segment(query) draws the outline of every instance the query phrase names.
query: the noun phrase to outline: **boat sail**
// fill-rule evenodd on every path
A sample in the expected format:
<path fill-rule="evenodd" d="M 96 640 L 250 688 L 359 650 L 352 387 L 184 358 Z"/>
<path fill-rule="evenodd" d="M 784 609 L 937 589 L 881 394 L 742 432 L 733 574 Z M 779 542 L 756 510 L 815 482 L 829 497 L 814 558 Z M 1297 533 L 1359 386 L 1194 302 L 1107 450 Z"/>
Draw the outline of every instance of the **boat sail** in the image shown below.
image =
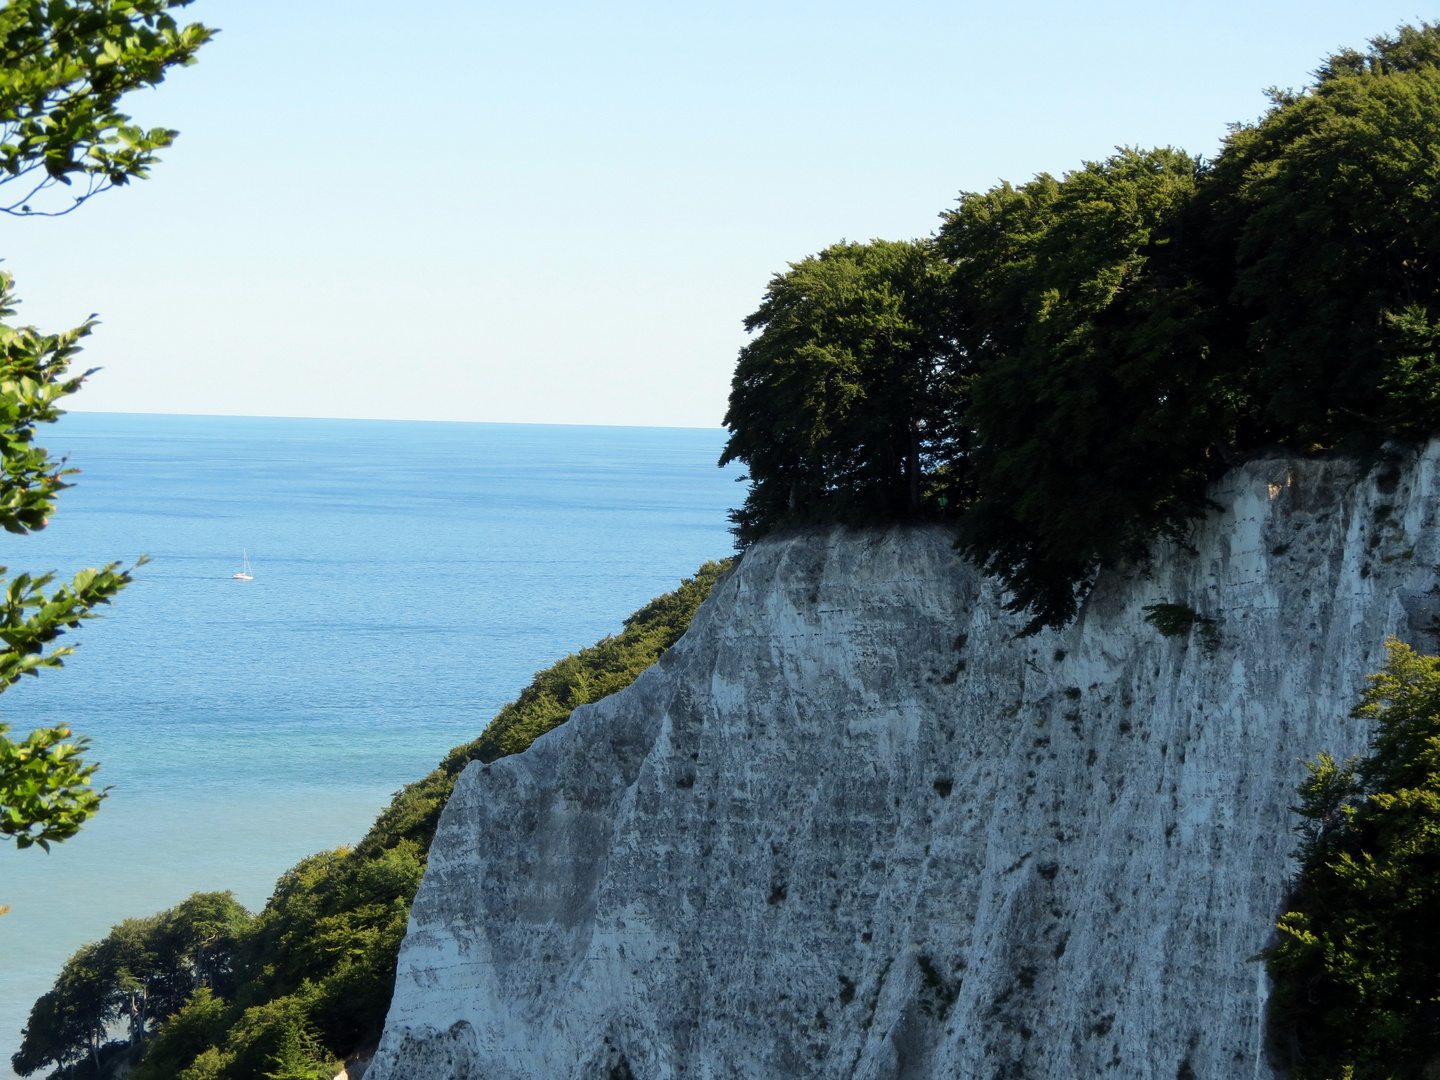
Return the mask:
<path fill-rule="evenodd" d="M 241 571 L 232 575 L 232 579 L 238 580 L 249 581 L 254 580 L 248 560 L 248 551 L 242 550 L 242 559 L 243 565 Z"/>

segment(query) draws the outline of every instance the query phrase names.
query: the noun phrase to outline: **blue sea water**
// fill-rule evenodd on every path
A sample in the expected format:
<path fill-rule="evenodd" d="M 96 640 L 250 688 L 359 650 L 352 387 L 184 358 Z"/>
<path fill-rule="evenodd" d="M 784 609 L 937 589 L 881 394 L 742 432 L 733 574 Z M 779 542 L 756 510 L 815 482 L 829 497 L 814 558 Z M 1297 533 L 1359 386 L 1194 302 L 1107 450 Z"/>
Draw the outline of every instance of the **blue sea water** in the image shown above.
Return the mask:
<path fill-rule="evenodd" d="M 74 570 L 147 552 L 153 559 L 105 616 L 69 636 L 80 646 L 65 670 L 26 680 L 0 697 L 0 717 L 18 731 L 62 722 L 91 737 L 110 796 L 93 824 L 49 854 L 0 845 L 0 948 L 0 1076 L 6 1076 L 27 1012 L 67 956 L 123 918 L 152 914 L 199 890 L 231 889 L 252 911 L 263 905 L 279 873 L 307 854 L 357 840 L 396 788 L 426 773 L 450 747 L 473 738 L 537 669 L 620 628 L 622 618 L 731 546 L 725 511 L 741 497 L 734 470 L 714 467 L 725 436 L 720 430 L 162 416 L 74 413 L 44 432 L 44 443 L 83 470 L 46 531 L 25 538 L 0 534 L 0 560 L 14 571 Z M 243 549 L 250 555 L 254 581 L 236 581 Z"/>

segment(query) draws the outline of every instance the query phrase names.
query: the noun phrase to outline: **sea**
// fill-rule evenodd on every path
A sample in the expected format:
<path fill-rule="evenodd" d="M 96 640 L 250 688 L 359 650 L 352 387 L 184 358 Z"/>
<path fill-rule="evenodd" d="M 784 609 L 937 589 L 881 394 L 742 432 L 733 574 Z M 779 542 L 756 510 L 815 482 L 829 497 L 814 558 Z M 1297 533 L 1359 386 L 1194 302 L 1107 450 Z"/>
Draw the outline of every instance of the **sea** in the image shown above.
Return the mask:
<path fill-rule="evenodd" d="M 474 738 L 536 671 L 620 628 L 624 617 L 710 560 L 733 552 L 726 511 L 744 496 L 735 468 L 716 468 L 725 433 L 718 429 L 653 428 L 72 413 L 42 432 L 41 442 L 81 470 L 46 530 L 29 536 L 0 535 L 0 559 L 13 574 L 55 571 L 62 579 L 85 567 L 151 557 L 104 615 L 65 636 L 77 648 L 64 669 L 26 679 L 0 696 L 0 718 L 17 733 L 63 723 L 88 737 L 108 799 L 80 835 L 45 852 L 0 844 L 0 949 L 0 1077 L 6 1077 L 30 1007 L 74 951 L 125 918 L 154 914 L 198 891 L 231 890 L 244 906 L 258 911 L 283 871 L 308 854 L 357 841 L 397 789 L 431 770 L 450 748 Z M 253 580 L 234 579 L 248 557 Z"/>

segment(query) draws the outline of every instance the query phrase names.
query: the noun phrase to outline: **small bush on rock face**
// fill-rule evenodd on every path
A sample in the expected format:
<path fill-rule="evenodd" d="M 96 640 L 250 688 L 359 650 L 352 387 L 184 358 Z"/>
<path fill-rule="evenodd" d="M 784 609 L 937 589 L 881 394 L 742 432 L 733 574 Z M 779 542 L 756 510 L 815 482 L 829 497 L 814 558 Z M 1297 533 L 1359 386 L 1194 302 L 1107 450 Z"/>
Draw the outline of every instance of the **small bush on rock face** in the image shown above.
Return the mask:
<path fill-rule="evenodd" d="M 1157 629 L 1162 636 L 1169 638 L 1187 636 L 1200 618 L 1194 610 L 1185 605 L 1166 603 L 1145 606 L 1144 621 Z"/>
<path fill-rule="evenodd" d="M 1298 1080 L 1428 1080 L 1440 1064 L 1440 936 L 1435 933 L 1436 912 L 1440 910 L 1440 657 L 1422 656 L 1392 640 L 1386 667 L 1373 677 L 1353 715 L 1376 723 L 1369 755 L 1339 763 L 1324 753 L 1308 764 L 1310 775 L 1301 788 L 1301 869 L 1278 929 L 1278 942 L 1264 952 L 1274 984 L 1270 1008 L 1271 1042 Z"/>

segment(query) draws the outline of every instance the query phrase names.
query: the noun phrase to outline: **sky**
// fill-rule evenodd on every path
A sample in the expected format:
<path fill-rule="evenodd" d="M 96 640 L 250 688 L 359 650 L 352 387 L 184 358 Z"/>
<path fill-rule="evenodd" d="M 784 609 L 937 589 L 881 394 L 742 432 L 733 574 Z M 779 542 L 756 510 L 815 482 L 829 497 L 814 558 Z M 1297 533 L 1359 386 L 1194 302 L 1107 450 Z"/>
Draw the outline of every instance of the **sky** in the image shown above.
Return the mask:
<path fill-rule="evenodd" d="M 1436 13 L 1387 0 L 992 2 L 737 0 L 711 2 L 502 3 L 436 0 L 414 7 L 375 0 L 196 0 L 185 15 L 222 30 L 195 65 L 129 101 L 137 121 L 183 132 L 148 181 L 100 196 L 64 219 L 0 220 L 0 254 L 18 282 L 21 321 L 52 332 L 100 315 L 81 362 L 101 368 L 71 406 L 94 411 L 719 427 L 744 317 L 756 307 L 772 273 L 836 240 L 928 236 L 959 192 L 1075 167 L 1120 145 L 1172 145 L 1212 155 L 1230 122 L 1257 118 L 1268 86 L 1303 87 L 1323 55 Z"/>

